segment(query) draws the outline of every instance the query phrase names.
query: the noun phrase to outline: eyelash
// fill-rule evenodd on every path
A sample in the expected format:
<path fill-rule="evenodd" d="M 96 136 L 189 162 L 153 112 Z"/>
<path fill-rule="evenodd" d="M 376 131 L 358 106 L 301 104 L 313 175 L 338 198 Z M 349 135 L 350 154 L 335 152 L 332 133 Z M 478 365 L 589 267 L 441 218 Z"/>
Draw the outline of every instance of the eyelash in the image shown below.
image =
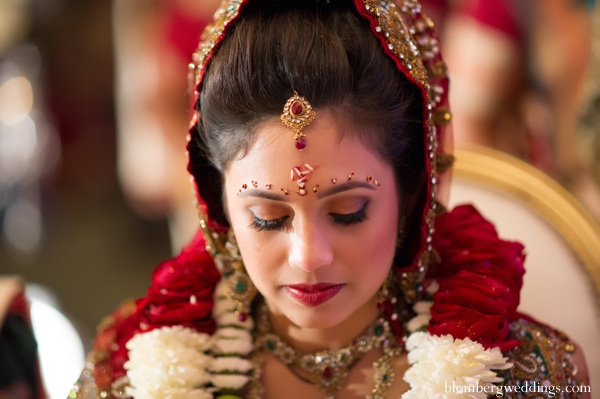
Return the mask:
<path fill-rule="evenodd" d="M 350 214 L 341 214 L 329 213 L 334 218 L 334 222 L 343 226 L 349 226 L 355 224 L 361 223 L 369 219 L 366 214 L 366 208 L 370 201 L 366 201 L 362 208 L 355 212 Z"/>
<path fill-rule="evenodd" d="M 344 226 L 349 226 L 355 224 L 361 223 L 369 219 L 366 213 L 366 208 L 369 202 L 368 200 L 359 211 L 349 214 L 341 214 L 329 213 L 334 219 L 334 223 Z M 288 215 L 281 218 L 270 220 L 265 220 L 254 216 L 254 219 L 250 226 L 258 231 L 265 231 L 282 230 L 284 222 L 290 217 Z"/>
<path fill-rule="evenodd" d="M 281 218 L 271 220 L 267 220 L 261 219 L 255 216 L 254 215 L 254 219 L 250 226 L 258 231 L 263 231 L 282 230 L 285 220 L 289 218 L 289 216 L 285 216 Z"/>

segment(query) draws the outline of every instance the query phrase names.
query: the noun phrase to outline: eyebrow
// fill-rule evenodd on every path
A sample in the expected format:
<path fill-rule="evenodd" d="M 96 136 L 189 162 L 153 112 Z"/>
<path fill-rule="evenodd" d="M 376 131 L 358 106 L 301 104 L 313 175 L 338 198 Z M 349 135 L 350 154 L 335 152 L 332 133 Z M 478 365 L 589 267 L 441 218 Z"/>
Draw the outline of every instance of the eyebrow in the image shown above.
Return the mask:
<path fill-rule="evenodd" d="M 253 188 L 253 189 L 246 190 L 240 193 L 239 192 L 239 197 L 245 198 L 246 197 L 251 197 L 262 198 L 276 201 L 287 202 L 289 201 L 288 196 L 277 194 L 273 192 L 262 190 L 257 189 Z"/>
<path fill-rule="evenodd" d="M 321 192 L 317 193 L 317 197 L 320 199 L 339 193 L 351 190 L 357 188 L 366 188 L 370 190 L 374 190 L 377 188 L 373 184 L 368 182 L 358 181 L 353 180 L 348 182 L 333 186 Z"/>

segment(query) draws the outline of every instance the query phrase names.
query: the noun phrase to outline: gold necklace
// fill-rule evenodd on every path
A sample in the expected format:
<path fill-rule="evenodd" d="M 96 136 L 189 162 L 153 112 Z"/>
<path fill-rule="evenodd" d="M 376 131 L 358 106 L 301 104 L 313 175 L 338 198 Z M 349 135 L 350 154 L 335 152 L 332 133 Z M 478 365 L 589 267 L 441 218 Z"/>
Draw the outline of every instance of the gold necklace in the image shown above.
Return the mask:
<path fill-rule="evenodd" d="M 307 354 L 298 352 L 273 332 L 270 323 L 267 306 L 263 303 L 259 308 L 257 314 L 257 327 L 255 333 L 255 350 L 253 356 L 254 370 L 248 398 L 256 399 L 261 398 L 264 392 L 260 379 L 265 352 L 270 354 L 287 366 L 293 373 L 301 379 L 312 384 L 325 394 L 325 399 L 334 399 L 338 391 L 345 385 L 349 371 L 366 353 L 375 348 L 382 348 L 384 355 L 373 363 L 375 370 L 374 380 L 376 385 L 366 399 L 383 399 L 386 391 L 393 383 L 395 376 L 393 367 L 394 361 L 400 354 L 401 350 L 390 328 L 389 324 L 382 316 L 369 325 L 361 335 L 344 348 L 337 350 L 326 350 Z M 295 371 L 294 366 L 308 372 L 309 378 L 304 378 Z"/>

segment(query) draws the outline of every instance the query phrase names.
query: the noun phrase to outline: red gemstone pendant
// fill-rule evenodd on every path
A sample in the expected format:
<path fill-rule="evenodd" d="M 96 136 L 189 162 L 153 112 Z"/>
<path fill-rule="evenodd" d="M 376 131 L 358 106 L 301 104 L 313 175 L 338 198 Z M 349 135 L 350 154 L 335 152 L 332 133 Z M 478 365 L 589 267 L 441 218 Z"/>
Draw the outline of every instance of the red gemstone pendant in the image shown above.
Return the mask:
<path fill-rule="evenodd" d="M 295 140 L 295 144 L 296 148 L 300 150 L 305 148 L 306 146 L 306 140 L 303 138 L 298 138 Z"/>
<path fill-rule="evenodd" d="M 329 379 L 332 377 L 332 373 L 330 368 L 329 367 L 325 367 L 323 370 L 322 374 L 324 378 Z"/>

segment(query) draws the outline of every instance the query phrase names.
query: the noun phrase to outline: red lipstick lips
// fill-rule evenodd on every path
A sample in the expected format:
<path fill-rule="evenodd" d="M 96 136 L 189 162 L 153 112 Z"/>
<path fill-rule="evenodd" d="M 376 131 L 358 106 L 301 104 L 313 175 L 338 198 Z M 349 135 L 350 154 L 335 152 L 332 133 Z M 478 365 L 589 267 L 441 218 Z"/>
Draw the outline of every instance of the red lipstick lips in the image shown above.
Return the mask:
<path fill-rule="evenodd" d="M 313 285 L 305 284 L 300 284 L 286 285 L 285 288 L 290 296 L 305 306 L 317 306 L 331 299 L 343 288 L 345 284 L 318 283 Z"/>

